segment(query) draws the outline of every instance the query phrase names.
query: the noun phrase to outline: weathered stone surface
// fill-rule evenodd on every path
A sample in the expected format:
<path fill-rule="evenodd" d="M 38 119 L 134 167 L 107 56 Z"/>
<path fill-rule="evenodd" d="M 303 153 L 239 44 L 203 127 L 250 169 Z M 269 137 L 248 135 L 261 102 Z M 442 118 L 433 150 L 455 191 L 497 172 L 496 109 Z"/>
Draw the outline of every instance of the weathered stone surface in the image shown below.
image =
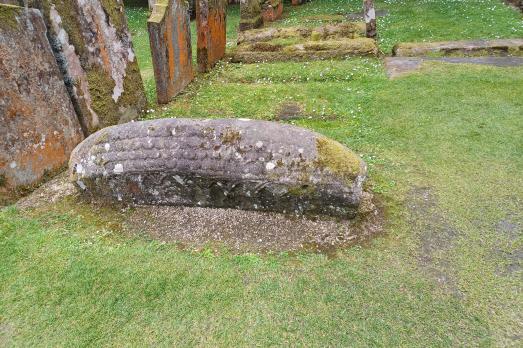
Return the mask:
<path fill-rule="evenodd" d="M 155 121 L 137 122 L 106 128 L 89 137 L 76 148 L 71 157 L 70 166 L 71 179 L 82 192 L 98 197 L 137 204 L 154 205 L 176 205 L 233 208 L 252 210 L 322 214 L 351 218 L 356 215 L 362 193 L 362 185 L 366 175 L 366 166 L 358 156 L 340 144 L 308 130 L 272 122 L 244 120 L 209 120 L 164 119 Z"/>
<path fill-rule="evenodd" d="M 375 40 L 368 38 L 358 38 L 354 39 L 343 39 L 320 41 L 308 41 L 301 43 L 286 45 L 279 42 L 261 42 L 257 43 L 240 45 L 231 58 L 232 63 L 254 63 L 274 61 L 298 61 L 313 60 L 336 59 L 342 59 L 353 56 L 376 56 L 378 53 L 378 48 Z"/>
<path fill-rule="evenodd" d="M 224 57 L 226 46 L 226 22 L 227 4 L 226 0 L 197 0 L 196 21 L 197 19 L 197 33 L 198 37 L 197 44 L 197 52 L 198 70 L 201 72 L 208 72 L 218 61 Z"/>
<path fill-rule="evenodd" d="M 267 28 L 250 30 L 238 33 L 238 45 L 245 43 L 267 42 L 268 41 L 280 39 L 294 39 L 299 40 L 303 39 L 316 41 L 321 40 L 344 38 L 356 38 L 365 36 L 365 23 L 361 22 L 346 22 L 344 23 L 323 25 L 315 28 L 301 26 L 282 28 Z"/>
<path fill-rule="evenodd" d="M 243 31 L 248 30 L 259 28 L 263 25 L 263 17 L 262 19 L 260 0 L 240 0 L 240 18 L 239 31 Z"/>
<path fill-rule="evenodd" d="M 523 55 L 523 39 L 496 39 L 494 40 L 482 40 L 460 41 L 433 42 L 419 43 L 400 43 L 394 46 L 393 51 L 394 56 L 408 57 L 434 55 L 442 56 L 463 55 L 474 56 L 489 55 L 487 56 L 496 55 L 500 56 L 515 55 Z"/>
<path fill-rule="evenodd" d="M 280 18 L 283 12 L 283 0 L 262 0 L 261 5 L 262 13 L 262 17 L 264 22 L 271 22 L 276 20 Z"/>
<path fill-rule="evenodd" d="M 39 183 L 45 175 L 57 170 L 66 163 L 73 148 L 84 138 L 59 69 L 46 35 L 46 27 L 40 12 L 33 9 L 26 10 L 20 7 L 8 5 L 0 5 L 0 100 L 0 197 L 10 195 L 18 189 L 25 188 Z"/>
<path fill-rule="evenodd" d="M 147 104 L 142 81 L 133 49 L 125 15 L 122 0 L 28 0 L 29 7 L 39 8 L 42 12 L 49 32 L 48 36 L 63 74 L 74 105 L 85 133 L 88 134 L 106 126 L 124 122 L 137 118 Z"/>
<path fill-rule="evenodd" d="M 190 21 L 188 9 L 185 0 L 159 0 L 156 4 L 152 14 L 148 22 L 148 27 L 157 91 L 158 103 L 162 104 L 167 103 L 175 96 L 183 90 L 193 79 L 192 56 Z"/>

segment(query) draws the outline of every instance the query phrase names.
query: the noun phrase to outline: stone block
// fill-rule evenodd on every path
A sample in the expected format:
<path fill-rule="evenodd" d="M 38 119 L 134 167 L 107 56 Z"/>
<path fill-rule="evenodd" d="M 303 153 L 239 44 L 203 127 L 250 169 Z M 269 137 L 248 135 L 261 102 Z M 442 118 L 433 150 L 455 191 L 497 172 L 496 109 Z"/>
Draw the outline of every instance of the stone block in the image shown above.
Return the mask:
<path fill-rule="evenodd" d="M 263 0 L 261 4 L 262 12 L 262 17 L 264 22 L 270 22 L 274 21 L 278 19 L 282 16 L 283 10 L 283 0 Z"/>
<path fill-rule="evenodd" d="M 36 185 L 46 176 L 58 170 L 66 164 L 73 149 L 83 138 L 83 134 L 51 47 L 46 36 L 46 27 L 40 11 L 9 5 L 0 5 L 0 182 L 0 201 L 20 190 Z"/>
<path fill-rule="evenodd" d="M 226 0 L 197 0 L 196 10 L 197 32 L 198 37 L 197 44 L 197 52 L 198 70 L 201 72 L 208 72 L 218 61 L 224 57 L 226 48 L 226 22 L 227 4 Z"/>
<path fill-rule="evenodd" d="M 263 19 L 261 13 L 261 9 L 260 0 L 240 0 L 240 19 L 239 30 L 242 31 L 254 29 L 259 28 L 263 25 Z"/>
<path fill-rule="evenodd" d="M 183 0 L 159 0 L 156 4 L 152 14 L 148 22 L 148 27 L 158 99 L 158 103 L 162 104 L 167 103 L 175 96 L 183 90 L 193 79 L 192 56 L 190 21 L 187 3 Z"/>
<path fill-rule="evenodd" d="M 304 214 L 321 214 L 349 218 L 355 217 L 361 200 L 363 183 L 366 177 L 366 165 L 361 159 L 346 147 L 321 135 L 305 129 L 273 122 L 245 120 L 216 120 L 163 119 L 154 121 L 136 122 L 106 128 L 89 137 L 74 150 L 70 163 L 70 177 L 80 191 L 98 199 L 141 205 L 154 205 L 193 206 L 281 212 Z"/>
<path fill-rule="evenodd" d="M 29 6 L 40 9 L 44 16 L 49 33 L 49 38 L 65 79 L 72 100 L 85 133 L 88 134 L 107 126 L 129 121 L 137 118 L 147 104 L 144 88 L 133 49 L 122 0 L 28 0 Z"/>

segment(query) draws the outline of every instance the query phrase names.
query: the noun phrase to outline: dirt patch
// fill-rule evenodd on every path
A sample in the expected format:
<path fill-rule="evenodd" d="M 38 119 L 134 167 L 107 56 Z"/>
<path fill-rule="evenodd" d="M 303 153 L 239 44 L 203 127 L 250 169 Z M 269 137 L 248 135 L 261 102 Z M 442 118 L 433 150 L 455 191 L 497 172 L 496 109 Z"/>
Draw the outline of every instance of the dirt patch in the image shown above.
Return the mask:
<path fill-rule="evenodd" d="M 54 203 L 68 196 L 74 195 L 76 191 L 73 184 L 69 182 L 67 172 L 63 172 L 51 180 L 42 185 L 31 194 L 21 199 L 16 203 L 16 207 L 20 209 L 37 208 L 45 205 Z"/>
<path fill-rule="evenodd" d="M 282 120 L 284 121 L 289 120 L 293 120 L 298 119 L 303 117 L 303 107 L 301 104 L 294 102 L 285 102 L 280 105 L 276 115 L 276 120 Z"/>
<path fill-rule="evenodd" d="M 457 285 L 454 273 L 450 264 L 445 258 L 445 253 L 451 250 L 454 242 L 460 233 L 448 222 L 443 214 L 439 210 L 437 204 L 437 200 L 430 188 L 422 187 L 412 189 L 408 197 L 407 205 L 410 215 L 409 221 L 413 229 L 419 237 L 420 243 L 417 257 L 419 266 L 433 278 L 442 287 L 451 293 L 459 297 L 463 296 Z"/>
<path fill-rule="evenodd" d="M 518 241 L 521 237 L 521 234 L 523 230 L 523 221 L 517 219 L 517 216 L 508 216 L 508 217 L 498 222 L 495 227 L 497 233 L 506 237 L 514 244 L 515 248 L 507 250 L 500 247 L 495 249 L 494 252 L 497 256 L 501 256 L 506 262 L 498 267 L 497 272 L 498 275 L 509 276 L 519 272 L 523 269 L 523 248 Z"/>
<path fill-rule="evenodd" d="M 382 230 L 383 216 L 380 209 L 371 200 L 371 196 L 367 195 L 361 209 L 365 210 L 360 218 L 346 221 L 320 216 L 309 217 L 263 212 L 246 211 L 240 210 L 179 207 L 156 207 L 148 206 L 138 207 L 132 212 L 124 229 L 134 234 L 145 235 L 166 242 L 176 242 L 186 248 L 197 250 L 207 247 L 223 246 L 235 252 L 271 252 L 308 250 L 328 253 L 337 248 L 349 246 L 366 240 Z"/>

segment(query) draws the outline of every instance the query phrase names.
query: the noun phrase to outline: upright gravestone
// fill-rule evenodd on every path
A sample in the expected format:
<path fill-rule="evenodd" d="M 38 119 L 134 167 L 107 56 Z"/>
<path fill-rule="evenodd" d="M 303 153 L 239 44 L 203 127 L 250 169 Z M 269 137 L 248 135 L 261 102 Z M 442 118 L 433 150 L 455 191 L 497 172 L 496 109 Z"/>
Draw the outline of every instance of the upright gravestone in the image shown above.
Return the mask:
<path fill-rule="evenodd" d="M 374 38 L 377 36 L 376 21 L 376 14 L 373 0 L 364 0 L 363 5 L 364 3 L 364 18 L 366 25 L 366 36 L 369 38 Z"/>
<path fill-rule="evenodd" d="M 41 9 L 49 32 L 48 36 L 64 76 L 68 90 L 85 133 L 88 134 L 106 126 L 129 121 L 138 117 L 147 104 L 142 81 L 128 28 L 122 0 L 28 0 L 28 6 Z"/>
<path fill-rule="evenodd" d="M 66 164 L 73 149 L 84 137 L 51 47 L 46 36 L 46 27 L 40 12 L 34 9 L 27 10 L 21 7 L 8 5 L 0 5 L 0 14 L 3 18 L 0 22 L 0 196 L 9 195 L 18 189 L 38 184 L 45 175 L 57 170 Z"/>
<path fill-rule="evenodd" d="M 190 27 L 190 21 L 187 3 L 183 0 L 158 0 L 155 6 L 152 14 L 148 22 L 148 27 L 157 91 L 158 103 L 162 104 L 167 103 L 175 96 L 183 90 L 193 79 L 191 38 Z"/>
<path fill-rule="evenodd" d="M 261 4 L 262 12 L 262 17 L 265 23 L 266 22 L 270 22 L 274 21 L 278 19 L 282 16 L 283 10 L 283 0 L 262 0 Z"/>
<path fill-rule="evenodd" d="M 263 25 L 263 21 L 261 9 L 260 0 L 240 0 L 240 21 L 239 30 L 242 31 L 254 29 L 261 27 Z"/>
<path fill-rule="evenodd" d="M 197 52 L 198 70 L 201 72 L 207 72 L 215 65 L 217 61 L 223 58 L 225 54 L 226 44 L 226 16 L 227 4 L 226 0 L 197 0 L 196 18 L 197 24 L 197 33 L 198 37 L 197 44 Z"/>
<path fill-rule="evenodd" d="M 291 4 L 294 6 L 298 6 L 303 4 L 307 1 L 305 0 L 291 0 Z"/>

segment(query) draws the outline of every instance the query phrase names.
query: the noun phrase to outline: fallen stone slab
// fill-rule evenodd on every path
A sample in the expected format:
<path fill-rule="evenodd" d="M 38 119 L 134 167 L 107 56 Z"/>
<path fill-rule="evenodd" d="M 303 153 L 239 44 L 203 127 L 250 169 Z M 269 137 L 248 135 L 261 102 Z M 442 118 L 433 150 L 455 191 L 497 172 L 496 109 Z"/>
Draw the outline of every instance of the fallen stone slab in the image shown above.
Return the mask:
<path fill-rule="evenodd" d="M 107 128 L 92 135 L 79 145 L 72 154 L 69 167 L 71 179 L 81 191 L 90 196 L 102 199 L 140 205 L 163 205 L 226 208 L 306 214 L 321 214 L 349 218 L 356 217 L 363 190 L 362 186 L 366 176 L 366 165 L 358 156 L 342 145 L 309 130 L 273 122 L 244 120 L 211 120 L 164 119 L 152 121 L 136 122 Z"/>
<path fill-rule="evenodd" d="M 250 44 L 245 44 L 238 46 L 237 50 L 231 55 L 231 63 L 245 63 L 249 64 L 254 63 L 278 61 L 303 61 L 333 59 L 343 59 L 356 56 L 377 56 L 379 51 L 375 40 L 368 38 L 358 38 L 354 39 L 344 39 L 321 41 L 307 41 L 303 43 L 291 44 L 287 44 L 279 42 L 262 42 Z"/>
<path fill-rule="evenodd" d="M 8 5 L 0 5 L 0 14 L 3 18 L 0 22 L 0 203 L 3 196 L 12 196 L 19 191 L 31 188 L 66 164 L 72 150 L 83 138 L 83 134 L 54 55 L 46 35 L 46 28 L 41 13 L 37 10 Z"/>
<path fill-rule="evenodd" d="M 477 56 L 507 56 L 512 55 L 516 56 L 523 55 L 523 39 L 496 39 L 494 40 L 482 40 L 460 41 L 433 42 L 419 43 L 400 43 L 394 46 L 393 51 L 393 56 L 403 57 L 430 56 L 450 56 L 454 55 Z"/>
<path fill-rule="evenodd" d="M 198 37 L 197 44 L 197 52 L 198 70 L 201 72 L 207 72 L 221 59 L 225 56 L 226 44 L 226 24 L 227 4 L 226 0 L 196 0 L 196 10 L 197 32 Z"/>
<path fill-rule="evenodd" d="M 457 64 L 468 64 L 487 65 L 501 67 L 510 67 L 523 66 L 523 57 L 442 57 L 438 58 L 434 57 L 387 57 L 385 60 L 385 68 L 389 78 L 394 78 L 405 74 L 409 72 L 418 70 L 421 68 L 423 61 L 432 61 Z"/>
<path fill-rule="evenodd" d="M 283 28 L 271 28 L 257 29 L 240 32 L 238 36 L 238 45 L 245 43 L 267 42 L 268 41 L 280 39 L 294 39 L 299 40 L 306 39 L 315 41 L 322 40 L 344 38 L 353 38 L 364 37 L 366 29 L 365 23 L 361 22 L 345 22 L 347 23 L 335 24 L 328 24 L 314 28 L 302 26 Z"/>
<path fill-rule="evenodd" d="M 192 53 L 190 23 L 188 8 L 185 0 L 160 0 L 155 4 L 153 12 L 148 21 L 148 29 L 153 62 L 157 94 L 157 99 L 159 104 L 164 104 L 169 102 L 177 95 L 193 80 Z"/>

